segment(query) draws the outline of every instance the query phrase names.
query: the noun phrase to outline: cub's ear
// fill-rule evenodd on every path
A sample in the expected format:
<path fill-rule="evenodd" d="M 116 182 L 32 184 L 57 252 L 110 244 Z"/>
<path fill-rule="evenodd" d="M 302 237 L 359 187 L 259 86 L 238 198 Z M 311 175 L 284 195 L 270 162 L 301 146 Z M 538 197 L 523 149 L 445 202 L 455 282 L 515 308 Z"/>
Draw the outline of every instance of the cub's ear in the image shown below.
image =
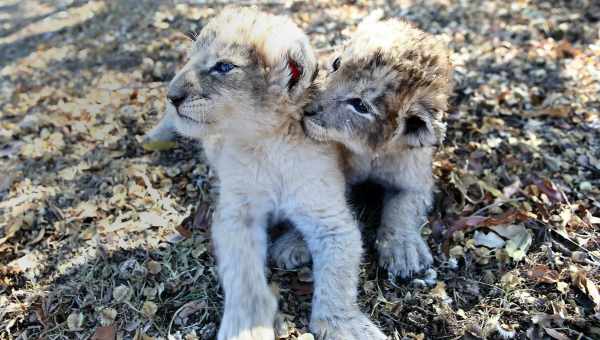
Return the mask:
<path fill-rule="evenodd" d="M 305 34 L 298 27 L 294 26 L 288 28 L 289 32 L 276 35 L 277 42 L 267 46 L 279 46 L 283 47 L 284 52 L 274 59 L 274 64 L 269 71 L 269 82 L 272 88 L 274 86 L 280 91 L 287 94 L 292 101 L 298 100 L 304 97 L 316 78 L 318 70 L 317 62 L 315 54 Z"/>
<path fill-rule="evenodd" d="M 445 137 L 446 125 L 442 120 L 442 114 L 420 107 L 415 110 L 410 110 L 405 114 L 399 116 L 397 122 L 397 127 L 393 139 L 398 143 L 415 147 L 437 146 L 442 144 Z"/>

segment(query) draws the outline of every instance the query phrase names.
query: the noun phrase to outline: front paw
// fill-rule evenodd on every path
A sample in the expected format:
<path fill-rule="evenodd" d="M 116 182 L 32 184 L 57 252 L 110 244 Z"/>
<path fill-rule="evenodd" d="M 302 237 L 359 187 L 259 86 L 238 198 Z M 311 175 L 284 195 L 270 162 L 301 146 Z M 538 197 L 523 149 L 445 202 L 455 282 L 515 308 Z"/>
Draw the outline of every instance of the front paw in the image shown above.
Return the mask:
<path fill-rule="evenodd" d="M 289 270 L 298 268 L 308 264 L 311 260 L 311 255 L 307 244 L 297 232 L 289 232 L 283 235 L 273 242 L 270 253 L 273 261 L 277 267 Z"/>
<path fill-rule="evenodd" d="M 274 340 L 275 336 L 273 326 L 273 322 L 260 323 L 253 320 L 257 316 L 242 315 L 238 312 L 234 312 L 228 313 L 226 312 L 221 323 L 217 340 Z"/>
<path fill-rule="evenodd" d="M 349 315 L 337 316 L 331 316 L 321 319 L 311 321 L 310 328 L 318 340 L 384 340 L 388 338 L 362 313 L 357 311 Z"/>
<path fill-rule="evenodd" d="M 377 247 L 379 255 L 379 265 L 387 270 L 391 275 L 403 278 L 407 278 L 430 267 L 433 263 L 433 259 L 430 249 L 419 233 L 415 232 L 402 234 L 380 233 L 377 240 Z"/>

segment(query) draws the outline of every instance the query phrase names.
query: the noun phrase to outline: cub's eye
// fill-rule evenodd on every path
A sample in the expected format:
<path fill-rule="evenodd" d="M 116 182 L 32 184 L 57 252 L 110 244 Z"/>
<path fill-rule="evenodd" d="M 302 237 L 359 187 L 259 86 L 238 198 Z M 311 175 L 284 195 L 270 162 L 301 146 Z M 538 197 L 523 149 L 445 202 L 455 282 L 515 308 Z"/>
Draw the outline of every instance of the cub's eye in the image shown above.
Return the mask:
<path fill-rule="evenodd" d="M 211 71 L 213 71 L 217 72 L 221 74 L 225 74 L 229 72 L 236 67 L 235 65 L 230 63 L 224 62 L 217 62 L 211 69 Z"/>
<path fill-rule="evenodd" d="M 359 113 L 365 114 L 370 112 L 369 107 L 359 98 L 352 98 L 345 101 L 350 105 Z"/>
<path fill-rule="evenodd" d="M 341 62 L 341 58 L 339 57 L 337 57 L 333 62 L 332 67 L 334 72 L 338 70 L 340 66 Z"/>

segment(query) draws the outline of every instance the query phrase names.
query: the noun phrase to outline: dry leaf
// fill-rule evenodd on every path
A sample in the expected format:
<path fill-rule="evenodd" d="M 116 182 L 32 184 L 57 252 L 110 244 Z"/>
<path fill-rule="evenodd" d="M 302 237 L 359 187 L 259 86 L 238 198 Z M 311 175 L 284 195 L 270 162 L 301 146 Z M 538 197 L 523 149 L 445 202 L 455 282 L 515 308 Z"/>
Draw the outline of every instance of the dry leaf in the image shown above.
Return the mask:
<path fill-rule="evenodd" d="M 511 272 L 508 272 L 503 275 L 502 276 L 500 280 L 502 287 L 507 288 L 515 288 L 519 285 L 521 284 L 522 280 L 521 278 L 515 275 Z"/>
<path fill-rule="evenodd" d="M 554 283 L 558 281 L 559 273 L 551 269 L 548 266 L 541 264 L 535 266 L 527 271 L 527 277 L 537 283 Z"/>
<path fill-rule="evenodd" d="M 570 340 L 571 338 L 556 330 L 551 328 L 544 328 L 544 330 L 548 335 L 554 339 L 561 340 Z"/>
<path fill-rule="evenodd" d="M 94 334 L 91 339 L 92 340 L 115 340 L 116 338 L 116 331 L 113 325 L 108 325 L 110 326 L 103 326 L 96 328 L 96 330 Z"/>
<path fill-rule="evenodd" d="M 577 271 L 571 274 L 571 278 L 574 285 L 587 295 L 594 303 L 598 307 L 600 307 L 600 293 L 597 286 L 594 282 L 587 278 L 586 273 L 582 270 Z"/>
<path fill-rule="evenodd" d="M 486 233 L 478 231 L 475 231 L 473 239 L 476 246 L 483 246 L 494 249 L 503 247 L 505 245 L 505 241 L 499 236 L 495 233 L 492 232 Z"/>
<path fill-rule="evenodd" d="M 191 315 L 204 308 L 206 308 L 206 303 L 201 300 L 195 300 L 187 303 L 182 306 L 178 314 L 177 313 L 177 318 L 176 323 L 179 325 L 185 325 L 187 322 L 187 320 Z"/>
<path fill-rule="evenodd" d="M 446 287 L 445 283 L 441 281 L 439 281 L 434 288 L 431 289 L 430 293 L 432 296 L 440 298 L 444 302 L 448 303 L 450 299 L 445 289 Z"/>
<path fill-rule="evenodd" d="M 566 294 L 569 290 L 569 284 L 566 283 L 561 281 L 556 282 L 557 290 L 563 294 Z"/>
<path fill-rule="evenodd" d="M 116 310 L 112 308 L 104 308 L 101 312 L 99 317 L 101 325 L 106 326 L 111 325 L 115 320 L 118 314 Z"/>
<path fill-rule="evenodd" d="M 82 313 L 76 312 L 72 312 L 67 318 L 67 325 L 69 330 L 72 331 L 77 331 L 82 330 L 82 327 L 84 319 L 84 315 Z"/>
<path fill-rule="evenodd" d="M 164 227 L 168 225 L 168 222 L 161 216 L 160 215 L 153 212 L 143 212 L 139 214 L 140 222 L 141 222 L 150 226 Z"/>
<path fill-rule="evenodd" d="M 157 274 L 161 272 L 162 267 L 160 263 L 156 261 L 150 260 L 146 265 L 146 266 L 148 270 L 151 274 Z"/>
<path fill-rule="evenodd" d="M 179 233 L 179 234 L 185 238 L 190 238 L 192 237 L 192 233 L 189 229 L 182 225 L 179 225 L 176 229 Z"/>
<path fill-rule="evenodd" d="M 522 260 L 525 256 L 528 250 L 531 245 L 533 237 L 531 231 L 524 229 L 519 233 L 506 242 L 505 250 L 509 257 L 511 257 L 514 261 L 518 262 Z"/>
<path fill-rule="evenodd" d="M 158 307 L 154 302 L 150 301 L 145 301 L 143 305 L 141 310 L 144 316 L 149 319 L 153 317 L 156 313 L 158 309 Z"/>
<path fill-rule="evenodd" d="M 113 299 L 117 302 L 122 302 L 128 299 L 130 294 L 130 290 L 127 286 L 123 285 L 122 285 L 115 287 L 113 291 Z"/>

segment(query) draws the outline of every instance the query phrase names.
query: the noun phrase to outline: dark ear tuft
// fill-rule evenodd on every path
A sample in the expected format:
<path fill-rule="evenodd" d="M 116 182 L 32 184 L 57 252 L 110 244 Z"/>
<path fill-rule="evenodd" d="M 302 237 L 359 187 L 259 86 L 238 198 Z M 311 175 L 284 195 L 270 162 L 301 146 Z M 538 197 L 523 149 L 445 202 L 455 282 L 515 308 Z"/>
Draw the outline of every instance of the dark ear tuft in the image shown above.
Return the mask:
<path fill-rule="evenodd" d="M 416 116 L 408 116 L 410 117 L 406 118 L 405 125 L 404 134 L 407 135 L 413 133 L 417 133 L 427 128 L 426 124 L 420 117 Z"/>
<path fill-rule="evenodd" d="M 288 66 L 290 70 L 290 80 L 288 83 L 288 90 L 291 90 L 299 81 L 304 71 L 302 65 L 299 64 L 294 60 L 290 57 L 288 57 Z"/>

